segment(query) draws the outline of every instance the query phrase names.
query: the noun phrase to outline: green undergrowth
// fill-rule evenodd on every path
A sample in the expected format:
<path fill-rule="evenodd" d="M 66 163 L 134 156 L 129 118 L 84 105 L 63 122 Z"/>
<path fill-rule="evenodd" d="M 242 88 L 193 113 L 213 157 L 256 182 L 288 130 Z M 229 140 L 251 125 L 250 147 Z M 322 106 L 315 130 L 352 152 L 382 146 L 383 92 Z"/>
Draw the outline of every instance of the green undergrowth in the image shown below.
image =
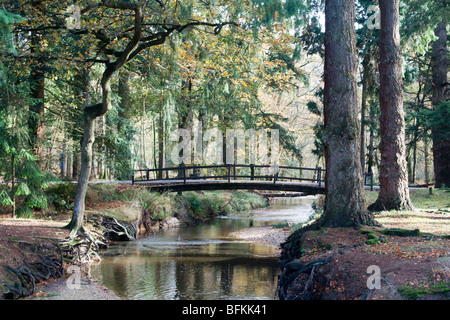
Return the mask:
<path fill-rule="evenodd" d="M 443 295 L 448 298 L 450 295 L 450 282 L 444 282 L 439 284 L 431 285 L 419 285 L 421 286 L 406 285 L 400 286 L 398 289 L 399 293 L 405 298 L 411 300 L 415 300 L 428 295 Z"/>
<path fill-rule="evenodd" d="M 253 209 L 269 206 L 266 199 L 259 195 L 251 192 L 238 191 L 228 192 L 223 191 L 205 192 L 200 193 L 191 191 L 192 192 L 185 192 L 181 195 L 177 197 L 177 202 L 181 205 L 185 206 L 191 216 L 197 219 L 201 219 L 218 216 L 219 215 L 227 215 L 231 213 L 246 213 Z"/>
<path fill-rule="evenodd" d="M 176 193 L 164 193 L 152 192 L 142 186 L 133 186 L 118 184 L 89 184 L 86 196 L 86 212 L 107 215 L 129 222 L 137 220 L 142 213 L 152 220 L 160 221 L 172 216 L 181 216 L 180 212 L 186 213 L 192 218 L 198 220 L 233 213 L 244 213 L 254 209 L 268 206 L 268 201 L 263 197 L 253 192 L 239 191 L 212 191 L 198 192 L 192 191 L 184 192 L 180 195 Z M 66 183 L 51 185 L 46 192 L 49 202 L 49 209 L 41 215 L 54 216 L 70 213 L 73 208 L 76 188 L 76 184 Z"/>

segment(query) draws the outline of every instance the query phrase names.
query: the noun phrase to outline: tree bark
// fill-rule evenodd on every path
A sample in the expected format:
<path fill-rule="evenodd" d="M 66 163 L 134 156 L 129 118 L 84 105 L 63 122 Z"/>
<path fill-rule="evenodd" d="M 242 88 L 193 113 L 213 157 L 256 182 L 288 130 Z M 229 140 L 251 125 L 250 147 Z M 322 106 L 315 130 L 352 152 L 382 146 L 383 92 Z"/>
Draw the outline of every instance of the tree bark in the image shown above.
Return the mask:
<path fill-rule="evenodd" d="M 361 168 L 363 175 L 365 170 L 365 156 L 366 152 L 365 137 L 365 121 L 367 105 L 368 81 L 369 72 L 370 54 L 371 53 L 367 52 L 363 60 L 362 92 L 361 105 L 361 119 L 360 150 L 360 154 Z"/>
<path fill-rule="evenodd" d="M 81 165 L 74 204 L 74 209 L 71 220 L 67 227 L 71 230 L 71 236 L 84 232 L 83 225 L 85 206 L 85 200 L 92 164 L 93 145 L 95 138 L 95 117 L 90 116 L 89 114 L 85 114 L 84 119 L 84 124 L 83 139 L 81 147 Z"/>
<path fill-rule="evenodd" d="M 158 179 L 163 179 L 163 172 L 161 169 L 164 168 L 164 134 L 165 128 L 164 123 L 165 123 L 163 115 L 165 110 L 161 110 L 159 114 L 159 118 L 158 137 L 158 167 L 160 170 L 158 172 Z"/>
<path fill-rule="evenodd" d="M 438 39 L 434 42 L 432 52 L 432 72 L 433 76 L 432 85 L 432 103 L 436 112 L 440 112 L 439 107 L 440 104 L 445 101 L 444 93 L 445 85 L 443 84 L 447 83 L 448 61 L 447 54 L 447 42 L 446 21 L 441 21 L 434 31 L 435 35 Z M 446 132 L 442 132 L 444 129 L 437 127 L 432 128 L 433 150 L 433 159 L 435 178 L 435 187 L 439 188 L 444 184 L 450 187 L 450 139 L 445 136 Z"/>
<path fill-rule="evenodd" d="M 429 160 L 428 143 L 428 139 L 425 134 L 423 139 L 424 147 L 424 169 L 425 183 L 428 188 L 429 180 L 429 169 L 428 171 L 429 165 Z"/>
<path fill-rule="evenodd" d="M 380 104 L 380 151 L 381 155 L 379 180 L 380 184 L 380 191 L 377 201 L 368 208 L 371 210 L 377 211 L 386 210 L 407 210 L 412 208 L 409 194 L 407 165 L 406 158 L 405 125 L 403 106 L 402 64 L 401 60 L 399 26 L 399 0 L 380 0 L 381 27 L 379 40 L 380 60 L 379 64 L 380 82 L 379 100 Z"/>
<path fill-rule="evenodd" d="M 369 131 L 369 147 L 367 165 L 367 172 L 369 173 L 373 173 L 373 167 L 375 163 L 375 145 L 374 147 L 376 121 L 375 117 L 376 109 L 375 111 L 376 106 L 373 100 L 370 104 L 369 109 L 369 122 L 370 126 Z M 373 174 L 372 177 L 373 179 Z"/>
<path fill-rule="evenodd" d="M 42 45 L 41 42 L 42 38 L 38 31 L 32 31 L 31 34 L 30 49 L 33 61 L 32 69 L 30 75 L 30 89 L 32 101 L 30 109 L 34 115 L 29 119 L 30 136 L 33 147 L 34 154 L 37 158 L 38 165 L 43 169 L 45 162 L 45 150 L 43 146 L 43 142 L 45 138 L 44 120 L 45 114 L 44 104 L 45 92 L 45 75 L 44 71 L 45 67 L 44 59 L 42 56 L 41 49 Z M 34 10 L 41 14 L 45 10 L 41 0 L 33 0 L 32 5 Z"/>
<path fill-rule="evenodd" d="M 129 109 L 131 104 L 130 81 L 130 74 L 126 71 L 122 71 L 119 73 L 118 96 L 120 97 L 118 115 L 117 129 L 120 133 L 123 125 L 124 119 L 129 119 Z"/>
<path fill-rule="evenodd" d="M 366 210 L 363 189 L 363 182 L 360 157 L 360 148 L 358 114 L 356 70 L 357 72 L 356 49 L 356 38 L 354 26 L 355 20 L 355 3 L 351 0 L 326 0 L 325 7 L 326 30 L 325 35 L 325 61 L 324 116 L 324 142 L 326 165 L 326 199 L 324 212 L 318 223 L 322 226 L 337 227 L 357 227 L 363 225 L 374 225 L 375 221 L 370 213 Z"/>

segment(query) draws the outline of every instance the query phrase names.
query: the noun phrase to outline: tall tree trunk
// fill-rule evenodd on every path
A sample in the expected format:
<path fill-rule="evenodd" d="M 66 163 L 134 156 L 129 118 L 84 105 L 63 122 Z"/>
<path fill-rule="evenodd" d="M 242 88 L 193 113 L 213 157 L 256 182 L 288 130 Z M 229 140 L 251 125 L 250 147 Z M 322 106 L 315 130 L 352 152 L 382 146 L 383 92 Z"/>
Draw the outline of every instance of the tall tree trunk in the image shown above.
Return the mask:
<path fill-rule="evenodd" d="M 97 157 L 96 152 L 95 152 L 97 148 L 94 149 L 94 144 L 93 146 L 91 158 L 92 164 L 89 177 L 89 180 L 94 180 L 97 178 L 98 168 L 95 164 L 97 163 Z M 97 131 L 98 124 L 98 120 L 96 117 L 93 121 L 93 124 L 94 136 Z M 82 163 L 83 161 L 83 155 L 82 157 Z M 86 126 L 86 124 L 83 125 Z M 81 168 L 81 170 L 80 173 L 82 170 Z"/>
<path fill-rule="evenodd" d="M 366 153 L 365 138 L 365 121 L 366 113 L 367 97 L 369 70 L 370 55 L 369 50 L 364 57 L 363 62 L 362 90 L 361 107 L 361 117 L 360 150 L 360 154 L 361 168 L 363 175 L 365 170 L 365 157 Z"/>
<path fill-rule="evenodd" d="M 429 160 L 428 143 L 428 139 L 426 135 L 424 135 L 424 157 L 424 167 L 425 183 L 427 186 L 428 188 L 429 180 L 429 169 L 428 171 L 429 165 Z"/>
<path fill-rule="evenodd" d="M 375 121 L 375 107 L 373 103 L 370 104 L 369 117 L 370 126 L 369 133 L 369 149 L 367 165 L 368 167 L 367 172 L 369 173 L 373 173 L 374 157 L 374 149 Z M 372 178 L 373 180 L 373 175 Z"/>
<path fill-rule="evenodd" d="M 79 101 L 78 108 L 82 112 L 87 106 L 91 105 L 91 98 L 90 75 L 91 71 L 87 68 L 83 68 L 78 74 L 74 75 L 77 80 L 77 85 L 75 89 L 75 94 Z M 72 178 L 77 179 L 81 170 L 81 146 L 83 142 L 83 135 L 74 129 L 72 132 L 72 138 L 74 141 L 73 156 L 72 174 Z M 80 121 L 82 125 L 84 121 Z M 76 118 L 77 122 L 80 120 Z M 83 116 L 80 117 L 83 119 Z"/>
<path fill-rule="evenodd" d="M 85 206 L 85 199 L 92 166 L 93 146 L 95 138 L 95 118 L 88 114 L 85 114 L 84 119 L 84 124 L 83 139 L 81 147 L 81 169 L 80 169 L 77 187 L 72 218 L 67 227 L 71 230 L 71 234 L 75 235 L 75 234 L 84 232 L 83 225 Z"/>
<path fill-rule="evenodd" d="M 45 162 L 45 149 L 43 145 L 45 138 L 44 120 L 45 114 L 44 104 L 45 92 L 45 72 L 44 74 L 45 65 L 44 58 L 41 53 L 42 41 L 42 35 L 37 31 L 32 31 L 31 34 L 30 49 L 33 62 L 30 77 L 30 89 L 32 101 L 30 108 L 33 114 L 29 121 L 30 135 L 34 153 L 37 158 L 37 162 L 41 168 L 44 168 Z M 42 14 L 44 10 L 42 0 L 33 0 L 32 3 L 33 8 L 38 14 Z"/>
<path fill-rule="evenodd" d="M 414 129 L 413 138 L 413 150 L 412 169 L 412 175 L 410 179 L 411 183 L 413 183 L 414 185 L 416 178 L 416 172 L 417 156 L 417 152 L 418 134 L 418 130 L 417 119 L 415 119 Z"/>
<path fill-rule="evenodd" d="M 160 169 L 158 172 L 158 179 L 162 179 L 163 177 L 163 171 L 161 170 L 164 166 L 164 130 L 165 132 L 164 123 L 164 110 L 161 110 L 159 116 L 158 140 L 158 168 Z"/>
<path fill-rule="evenodd" d="M 130 87 L 130 75 L 126 70 L 122 70 L 119 74 L 118 95 L 120 99 L 119 104 L 118 116 L 117 129 L 120 133 L 125 119 L 129 119 L 129 113 L 128 111 L 130 107 L 131 102 Z"/>
<path fill-rule="evenodd" d="M 15 165 L 15 156 L 13 153 L 11 156 L 11 186 L 12 204 L 12 209 L 11 216 L 13 219 L 16 218 L 16 208 L 15 183 L 16 168 Z"/>
<path fill-rule="evenodd" d="M 445 85 L 447 82 L 448 62 L 447 53 L 447 42 L 446 21 L 442 21 L 434 31 L 435 35 L 439 38 L 433 43 L 432 58 L 432 68 L 433 72 L 432 89 L 432 102 L 436 112 L 440 113 L 439 106 L 441 103 L 445 101 L 444 93 Z M 450 139 L 444 135 L 448 134 L 445 129 L 437 127 L 432 128 L 434 169 L 435 177 L 435 187 L 439 188 L 444 184 L 450 187 Z"/>
<path fill-rule="evenodd" d="M 326 32 L 325 37 L 325 55 L 324 120 L 324 142 L 326 166 L 326 199 L 324 212 L 319 222 L 320 226 L 341 227 L 352 227 L 364 225 L 374 225 L 375 221 L 365 207 L 362 172 L 361 167 L 358 113 L 356 73 L 357 69 L 356 54 L 356 38 L 354 26 L 355 20 L 355 3 L 351 0 L 326 0 L 325 5 Z"/>
<path fill-rule="evenodd" d="M 130 116 L 130 110 L 132 102 L 131 98 L 130 85 L 130 73 L 123 69 L 122 69 L 119 74 L 118 95 L 120 99 L 119 104 L 118 112 L 117 131 L 118 135 L 122 137 L 127 137 L 127 130 L 124 126 L 127 120 Z M 123 158 L 118 160 L 126 165 L 121 168 L 123 173 L 125 171 L 131 173 L 133 172 L 131 156 L 132 152 L 131 149 L 131 145 L 122 147 L 126 149 L 121 152 L 122 156 L 124 154 L 129 155 L 129 159 L 125 163 Z M 145 96 L 143 101 L 142 125 L 145 121 L 145 105 L 147 96 Z M 144 147 L 143 149 L 144 153 L 144 162 L 146 165 L 145 156 L 145 131 L 141 130 Z"/>
<path fill-rule="evenodd" d="M 381 29 L 379 42 L 380 58 L 379 66 L 380 82 L 379 100 L 381 113 L 380 118 L 380 151 L 381 155 L 379 180 L 380 184 L 380 191 L 377 201 L 368 208 L 376 211 L 387 210 L 407 210 L 412 208 L 409 194 L 407 164 L 406 159 L 405 126 L 403 102 L 402 64 L 401 60 L 399 26 L 399 0 L 380 0 Z"/>

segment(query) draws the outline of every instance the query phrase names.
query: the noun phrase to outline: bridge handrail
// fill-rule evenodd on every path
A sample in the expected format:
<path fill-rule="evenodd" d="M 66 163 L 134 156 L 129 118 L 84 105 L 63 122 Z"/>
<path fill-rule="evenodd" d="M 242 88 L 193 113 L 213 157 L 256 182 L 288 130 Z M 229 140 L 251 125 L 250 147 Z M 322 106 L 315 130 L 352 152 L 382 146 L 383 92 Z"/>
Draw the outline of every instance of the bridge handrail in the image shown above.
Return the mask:
<path fill-rule="evenodd" d="M 222 165 L 191 165 L 163 168 L 157 168 L 139 169 L 135 169 L 134 172 L 147 172 L 145 171 L 153 172 L 157 172 L 161 170 L 179 170 L 183 167 L 187 169 L 200 169 L 223 168 L 228 168 L 229 166 L 238 168 L 270 168 L 275 167 L 270 165 L 260 165 L 228 164 Z M 284 166 L 278 166 L 279 169 L 289 169 L 306 170 L 315 171 L 321 167 L 315 168 L 300 167 Z M 320 169 L 324 172 L 326 169 Z"/>
<path fill-rule="evenodd" d="M 251 180 L 260 179 L 264 179 L 272 181 L 275 183 L 279 180 L 293 180 L 314 182 L 318 183 L 319 187 L 326 181 L 322 178 L 326 170 L 319 167 L 313 168 L 286 166 L 277 166 L 278 170 L 274 175 L 255 175 L 254 170 L 256 168 L 274 168 L 274 166 L 270 165 L 238 164 L 206 165 L 185 165 L 183 164 L 177 167 L 159 168 L 150 168 L 133 170 L 132 183 L 136 181 L 147 181 L 170 180 L 183 180 L 184 184 L 185 184 L 187 180 L 212 179 L 224 178 L 231 182 L 231 176 L 235 180 L 238 178 L 250 178 Z M 283 169 L 305 171 L 314 171 L 314 177 L 312 178 L 281 176 L 279 174 L 282 168 Z M 227 173 L 223 175 L 196 176 L 195 170 L 202 169 L 216 169 L 218 168 L 226 169 Z M 251 168 L 251 175 L 236 175 L 236 168 Z M 367 185 L 367 178 L 370 178 L 370 182 L 371 190 L 373 190 L 373 173 L 364 173 L 364 185 Z M 134 176 L 136 172 L 146 172 L 146 179 L 136 180 Z M 172 177 L 173 178 L 168 177 L 168 171 L 175 171 L 182 172 L 182 176 Z M 150 179 L 150 172 L 159 172 L 161 177 L 153 179 Z M 194 170 L 194 176 L 189 176 L 185 175 L 187 170 Z M 167 171 L 166 178 L 162 178 L 162 172 Z M 231 171 L 233 168 L 233 174 Z"/>
<path fill-rule="evenodd" d="M 215 178 L 213 179 L 224 178 L 231 182 L 231 176 L 235 180 L 238 178 L 250 178 L 251 180 L 260 179 L 264 179 L 275 182 L 278 180 L 292 180 L 316 182 L 321 186 L 324 181 L 322 178 L 322 171 L 326 171 L 320 167 L 314 168 L 286 166 L 258 165 L 250 164 L 233 164 L 211 165 L 185 165 L 183 164 L 177 167 L 159 168 L 150 168 L 133 170 L 132 183 L 136 181 L 147 181 L 170 180 L 178 180 L 183 179 L 184 184 L 188 180 L 208 179 Z M 290 169 L 302 171 L 314 171 L 314 178 L 293 177 L 285 176 L 280 176 L 279 174 L 282 169 Z M 228 172 L 224 175 L 219 175 L 197 176 L 195 171 L 202 169 L 218 169 L 218 168 L 227 170 Z M 273 175 L 256 175 L 254 171 L 257 168 L 277 168 L 278 170 Z M 236 168 L 251 168 L 251 175 L 240 175 L 236 174 Z M 145 172 L 146 174 L 145 179 L 135 180 L 135 172 Z M 167 173 L 170 171 L 178 171 L 178 176 L 170 178 Z M 159 172 L 159 177 L 154 179 L 150 179 L 150 172 Z M 186 170 L 194 170 L 193 176 L 186 176 Z M 166 171 L 166 178 L 163 177 L 163 171 Z M 182 171 L 182 177 L 179 176 Z M 233 174 L 231 171 L 233 168 Z"/>

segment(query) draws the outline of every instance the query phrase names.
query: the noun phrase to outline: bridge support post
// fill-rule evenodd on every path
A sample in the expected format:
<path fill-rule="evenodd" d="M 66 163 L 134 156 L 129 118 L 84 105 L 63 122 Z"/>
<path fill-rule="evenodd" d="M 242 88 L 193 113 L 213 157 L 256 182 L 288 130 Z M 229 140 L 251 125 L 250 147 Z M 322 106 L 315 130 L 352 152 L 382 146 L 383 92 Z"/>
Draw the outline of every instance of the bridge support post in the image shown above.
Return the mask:
<path fill-rule="evenodd" d="M 231 181 L 231 165 L 228 165 L 228 183 L 232 182 Z"/>
<path fill-rule="evenodd" d="M 250 164 L 251 176 L 251 180 L 254 180 L 254 164 Z"/>
<path fill-rule="evenodd" d="M 370 183 L 371 189 L 369 190 L 373 191 L 373 183 L 374 185 L 373 180 L 373 172 L 370 172 L 369 175 L 370 175 L 371 185 Z"/>
<path fill-rule="evenodd" d="M 321 177 L 322 173 L 321 175 L 322 168 L 320 167 L 318 167 L 317 170 L 317 178 L 319 187 L 321 187 L 321 179 L 322 181 Z"/>

